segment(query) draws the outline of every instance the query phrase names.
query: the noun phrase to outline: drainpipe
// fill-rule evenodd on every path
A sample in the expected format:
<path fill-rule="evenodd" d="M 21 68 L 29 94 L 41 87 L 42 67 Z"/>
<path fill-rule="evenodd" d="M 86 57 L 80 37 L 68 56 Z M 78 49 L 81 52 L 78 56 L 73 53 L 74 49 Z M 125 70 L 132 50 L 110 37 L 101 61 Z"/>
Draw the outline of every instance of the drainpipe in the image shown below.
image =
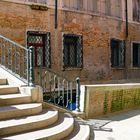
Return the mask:
<path fill-rule="evenodd" d="M 125 11 L 126 23 L 126 40 L 128 37 L 128 0 L 125 0 Z"/>
<path fill-rule="evenodd" d="M 58 21 L 58 0 L 55 0 L 55 29 L 57 29 Z"/>
<path fill-rule="evenodd" d="M 129 36 L 128 29 L 128 0 L 125 0 L 125 25 L 126 29 L 125 34 L 125 71 L 123 72 L 125 72 L 124 76 L 125 74 L 125 79 L 129 78 L 128 77 L 128 73 L 127 68 L 128 70 L 127 65 L 127 61 L 126 56 L 129 56 L 127 55 L 128 43 L 128 34 Z M 126 48 L 127 48 L 127 49 L 126 50 Z"/>

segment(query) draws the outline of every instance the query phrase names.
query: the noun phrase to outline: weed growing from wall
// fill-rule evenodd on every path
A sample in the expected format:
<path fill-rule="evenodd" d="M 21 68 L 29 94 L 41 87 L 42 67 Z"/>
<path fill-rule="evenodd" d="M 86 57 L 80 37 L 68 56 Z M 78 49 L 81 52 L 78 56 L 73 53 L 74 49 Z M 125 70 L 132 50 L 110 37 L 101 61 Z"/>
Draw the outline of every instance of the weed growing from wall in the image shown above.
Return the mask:
<path fill-rule="evenodd" d="M 122 89 L 120 90 L 114 90 L 112 93 L 112 97 L 111 108 L 111 112 L 115 112 L 120 111 L 125 109 L 129 109 L 135 107 L 140 106 L 140 89 Z"/>
<path fill-rule="evenodd" d="M 105 115 L 108 111 L 108 93 L 105 93 L 104 104 L 104 113 Z"/>

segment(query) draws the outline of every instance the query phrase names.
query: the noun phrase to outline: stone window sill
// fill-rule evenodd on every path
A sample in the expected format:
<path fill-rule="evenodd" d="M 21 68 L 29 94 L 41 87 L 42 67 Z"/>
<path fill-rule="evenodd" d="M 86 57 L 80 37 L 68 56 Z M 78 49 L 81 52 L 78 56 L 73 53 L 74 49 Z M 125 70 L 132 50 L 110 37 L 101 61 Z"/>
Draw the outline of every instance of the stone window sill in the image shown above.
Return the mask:
<path fill-rule="evenodd" d="M 126 68 L 124 67 L 111 67 L 112 70 L 124 70 Z"/>
<path fill-rule="evenodd" d="M 71 68 L 63 68 L 63 71 L 67 71 L 78 70 L 82 70 L 82 68 L 78 68 L 75 67 Z"/>

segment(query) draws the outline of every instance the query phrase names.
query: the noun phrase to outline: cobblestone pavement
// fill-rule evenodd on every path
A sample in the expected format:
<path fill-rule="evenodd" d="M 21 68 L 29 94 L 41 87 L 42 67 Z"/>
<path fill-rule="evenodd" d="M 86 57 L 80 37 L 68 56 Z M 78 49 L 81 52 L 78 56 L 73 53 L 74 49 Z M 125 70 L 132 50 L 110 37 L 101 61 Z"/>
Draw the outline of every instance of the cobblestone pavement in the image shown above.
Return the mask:
<path fill-rule="evenodd" d="M 91 127 L 94 131 L 94 140 L 140 140 L 140 109 L 137 109 L 123 113 L 115 114 L 117 115 L 108 116 L 96 119 L 91 119 L 86 122 L 91 125 Z"/>

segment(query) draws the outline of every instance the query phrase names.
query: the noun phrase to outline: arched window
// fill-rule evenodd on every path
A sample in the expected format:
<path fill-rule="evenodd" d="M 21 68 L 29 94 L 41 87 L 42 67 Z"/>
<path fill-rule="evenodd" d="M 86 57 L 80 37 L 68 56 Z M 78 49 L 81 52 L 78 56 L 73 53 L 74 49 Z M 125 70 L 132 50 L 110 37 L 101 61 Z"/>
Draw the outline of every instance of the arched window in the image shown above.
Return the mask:
<path fill-rule="evenodd" d="M 98 10 L 97 5 L 97 0 L 88 0 L 87 3 L 87 10 L 93 12 L 97 12 L 97 8 Z"/>
<path fill-rule="evenodd" d="M 100 13 L 105 15 L 117 17 L 121 18 L 122 16 L 121 17 L 122 9 L 122 5 L 121 0 L 100 0 L 99 5 L 99 9 Z"/>
<path fill-rule="evenodd" d="M 133 20 L 139 22 L 140 22 L 140 0 L 133 0 Z"/>
<path fill-rule="evenodd" d="M 77 10 L 81 10 L 83 7 L 83 0 L 63 0 L 63 7 Z"/>

